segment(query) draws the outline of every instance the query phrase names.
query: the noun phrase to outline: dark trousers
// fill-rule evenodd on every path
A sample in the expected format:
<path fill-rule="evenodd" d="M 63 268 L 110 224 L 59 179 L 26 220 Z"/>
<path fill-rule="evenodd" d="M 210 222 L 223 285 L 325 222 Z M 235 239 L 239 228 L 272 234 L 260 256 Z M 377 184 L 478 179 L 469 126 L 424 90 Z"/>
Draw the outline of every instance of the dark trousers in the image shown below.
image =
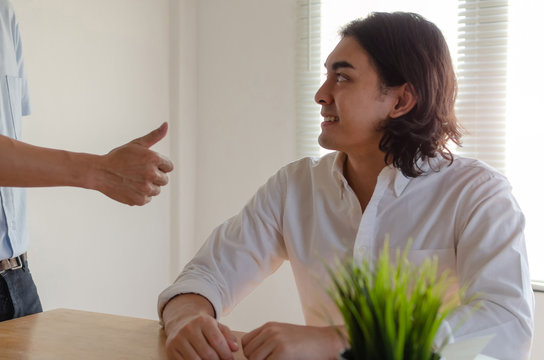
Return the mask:
<path fill-rule="evenodd" d="M 42 306 L 38 295 L 37 290 L 29 270 L 27 261 L 25 261 L 22 268 L 15 270 L 10 270 L 6 271 L 0 275 L 0 321 L 3 321 L 32 314 L 42 312 Z"/>

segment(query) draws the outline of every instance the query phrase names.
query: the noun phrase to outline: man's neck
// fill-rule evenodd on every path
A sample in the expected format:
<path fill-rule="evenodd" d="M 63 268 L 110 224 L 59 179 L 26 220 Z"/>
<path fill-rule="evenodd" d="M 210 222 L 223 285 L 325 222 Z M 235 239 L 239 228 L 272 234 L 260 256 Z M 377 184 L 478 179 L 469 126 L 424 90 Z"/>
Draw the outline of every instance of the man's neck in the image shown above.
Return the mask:
<path fill-rule="evenodd" d="M 350 186 L 355 193 L 361 206 L 361 210 L 364 214 L 365 209 L 373 194 L 377 181 L 378 175 L 386 165 L 384 162 L 384 155 L 381 151 L 376 153 L 364 155 L 350 155 L 346 154 L 346 160 L 344 164 L 344 175 Z"/>

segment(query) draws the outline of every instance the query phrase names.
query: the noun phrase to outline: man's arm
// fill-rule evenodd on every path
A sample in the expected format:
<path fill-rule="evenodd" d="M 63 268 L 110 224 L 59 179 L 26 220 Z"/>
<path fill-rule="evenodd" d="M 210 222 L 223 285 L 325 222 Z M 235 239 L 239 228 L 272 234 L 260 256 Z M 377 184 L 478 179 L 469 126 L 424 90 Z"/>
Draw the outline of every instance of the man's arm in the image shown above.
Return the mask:
<path fill-rule="evenodd" d="M 435 340 L 436 345 L 440 345 L 450 335 L 454 341 L 481 335 L 495 335 L 481 354 L 502 359 L 524 359 L 529 356 L 533 333 L 533 322 L 534 300 L 530 282 L 527 256 L 524 235 L 524 216 L 512 195 L 510 185 L 498 175 L 486 181 L 476 178 L 468 188 L 460 203 L 459 218 L 455 220 L 459 225 L 459 234 L 456 246 L 457 274 L 461 288 L 465 289 L 465 296 L 472 301 L 457 308 L 443 322 Z"/>
<path fill-rule="evenodd" d="M 167 337 L 166 348 L 169 359 L 173 360 L 178 359 L 194 358 L 211 359 L 217 358 L 225 360 L 233 359 L 233 352 L 238 350 L 236 339 L 228 327 L 217 322 L 214 316 L 215 312 L 212 305 L 205 297 L 195 294 L 183 294 L 177 296 L 168 302 L 164 309 L 162 316 Z"/>
<path fill-rule="evenodd" d="M 78 153 L 35 146 L 0 135 L 0 186 L 13 187 L 30 187 L 71 186 L 97 190 L 115 200 L 130 205 L 143 205 L 150 201 L 152 197 L 160 194 L 160 187 L 168 183 L 167 173 L 173 170 L 173 165 L 170 160 L 149 149 L 153 145 L 162 139 L 167 133 L 168 127 L 165 122 L 158 128 L 146 135 L 117 148 L 104 155 Z"/>

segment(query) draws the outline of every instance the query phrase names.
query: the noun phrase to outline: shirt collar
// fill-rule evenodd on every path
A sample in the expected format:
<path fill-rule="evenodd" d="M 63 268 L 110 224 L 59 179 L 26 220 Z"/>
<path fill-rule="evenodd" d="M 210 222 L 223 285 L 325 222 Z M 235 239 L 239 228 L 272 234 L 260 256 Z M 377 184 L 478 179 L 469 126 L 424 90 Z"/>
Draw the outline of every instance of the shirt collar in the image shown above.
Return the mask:
<path fill-rule="evenodd" d="M 404 175 L 400 169 L 393 167 L 393 165 L 389 165 L 388 167 L 392 168 L 394 171 L 394 177 L 393 184 L 395 196 L 398 197 L 400 196 L 411 180 L 412 179 Z"/>
<path fill-rule="evenodd" d="M 343 199 L 344 192 L 348 185 L 346 180 L 343 174 L 344 165 L 346 160 L 346 155 L 342 152 L 336 152 L 336 153 L 331 170 L 331 174 L 333 178 L 339 187 L 340 195 Z"/>
<path fill-rule="evenodd" d="M 417 166 L 422 172 L 421 176 L 426 176 L 432 172 L 437 172 L 439 171 L 450 162 L 444 160 L 443 155 L 437 154 L 434 158 L 419 159 L 417 162 Z M 413 178 L 405 176 L 399 168 L 395 168 L 396 172 L 394 182 L 394 186 L 395 194 L 398 198 L 400 196 L 408 184 Z"/>
<path fill-rule="evenodd" d="M 345 179 L 343 173 L 344 166 L 346 158 L 346 157 L 345 153 L 340 152 L 336 152 L 336 153 L 331 171 L 333 178 L 341 185 Z"/>
<path fill-rule="evenodd" d="M 380 173 L 379 178 L 385 177 L 392 180 L 394 192 L 396 197 L 400 196 L 408 184 L 411 180 L 411 178 L 405 176 L 400 169 L 396 168 L 392 165 L 387 165 Z M 347 187 L 347 181 L 343 174 L 344 166 L 346 159 L 345 153 L 341 152 L 336 152 L 336 154 L 331 171 L 334 180 L 336 181 L 340 188 L 341 196 Z M 426 161 L 425 164 L 418 164 L 423 167 L 426 165 Z"/>

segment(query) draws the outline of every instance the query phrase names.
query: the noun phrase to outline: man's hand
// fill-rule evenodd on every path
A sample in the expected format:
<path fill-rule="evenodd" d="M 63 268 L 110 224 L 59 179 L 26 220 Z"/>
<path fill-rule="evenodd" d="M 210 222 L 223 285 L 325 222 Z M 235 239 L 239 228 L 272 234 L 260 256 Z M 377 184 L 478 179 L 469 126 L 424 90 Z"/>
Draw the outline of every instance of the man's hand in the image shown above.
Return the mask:
<path fill-rule="evenodd" d="M 169 182 L 167 173 L 173 170 L 173 164 L 169 159 L 149 149 L 166 135 L 168 128 L 167 123 L 163 123 L 160 127 L 147 134 L 111 151 L 106 155 L 100 157 L 97 165 L 101 175 L 91 187 L 96 189 L 113 199 L 129 205 L 143 205 L 151 201 L 152 197 L 160 194 L 161 188 Z"/>
<path fill-rule="evenodd" d="M 166 343 L 166 349 L 169 360 L 195 359 L 216 360 L 233 360 L 233 352 L 238 350 L 237 340 L 228 327 L 219 323 L 212 315 L 213 309 L 207 300 L 199 295 L 185 294 L 172 299 L 164 309 L 163 316 L 167 338 Z"/>
<path fill-rule="evenodd" d="M 310 359 L 314 360 L 327 359 L 337 359 L 338 355 L 346 346 L 341 339 L 335 327 L 319 327 L 303 326 L 281 323 L 268 323 L 242 337 L 242 345 L 245 356 L 250 360 L 274 360 L 278 359 L 285 360 L 295 359 L 299 360 Z"/>

